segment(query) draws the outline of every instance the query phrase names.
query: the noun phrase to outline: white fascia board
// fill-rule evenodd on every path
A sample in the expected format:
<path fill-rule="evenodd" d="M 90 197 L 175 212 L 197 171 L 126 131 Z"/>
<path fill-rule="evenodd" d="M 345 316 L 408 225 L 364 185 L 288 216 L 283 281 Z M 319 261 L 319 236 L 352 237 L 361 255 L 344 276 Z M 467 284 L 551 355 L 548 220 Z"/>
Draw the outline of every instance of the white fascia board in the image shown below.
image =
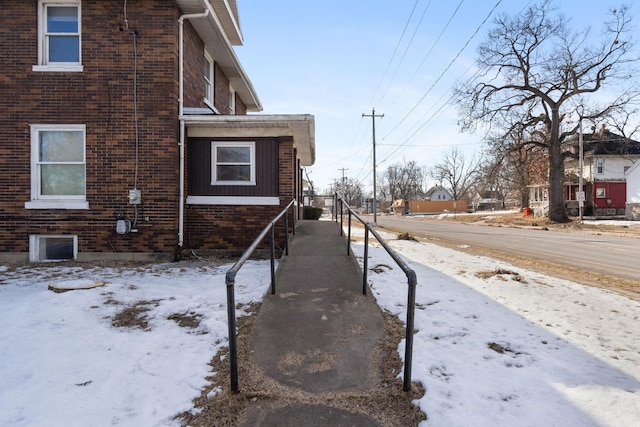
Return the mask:
<path fill-rule="evenodd" d="M 179 118 L 184 121 L 188 131 L 188 137 L 271 137 L 292 136 L 302 166 L 312 166 L 315 162 L 315 120 L 313 115 L 305 114 L 291 115 L 228 115 L 194 116 L 183 115 Z"/>

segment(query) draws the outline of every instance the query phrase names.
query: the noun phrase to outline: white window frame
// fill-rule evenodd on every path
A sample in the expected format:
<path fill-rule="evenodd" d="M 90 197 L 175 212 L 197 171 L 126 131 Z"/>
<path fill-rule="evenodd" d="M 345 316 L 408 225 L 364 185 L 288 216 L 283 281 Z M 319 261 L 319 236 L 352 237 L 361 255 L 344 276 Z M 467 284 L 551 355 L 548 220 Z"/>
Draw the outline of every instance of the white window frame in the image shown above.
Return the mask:
<path fill-rule="evenodd" d="M 247 186 L 256 184 L 256 176 L 255 171 L 256 167 L 255 148 L 255 141 L 211 141 L 211 186 L 228 185 L 232 185 Z M 217 147 L 250 147 L 250 161 L 248 164 L 250 167 L 250 181 L 235 181 L 217 180 L 217 167 L 218 163 L 217 158 Z"/>
<path fill-rule="evenodd" d="M 32 67 L 32 71 L 45 72 L 83 72 L 82 57 L 82 21 L 81 0 L 39 0 L 38 5 L 38 64 Z M 47 33 L 47 10 L 48 6 L 61 7 L 59 6 L 77 7 L 78 13 L 78 32 L 70 34 L 78 36 L 79 40 L 78 52 L 79 58 L 79 62 L 49 62 L 49 58 L 48 49 L 49 45 L 48 41 L 49 37 Z"/>
<path fill-rule="evenodd" d="M 234 89 L 233 89 L 231 85 L 229 85 L 229 106 L 230 114 L 233 115 L 236 113 L 236 93 Z"/>
<path fill-rule="evenodd" d="M 203 79 L 205 87 L 204 100 L 205 104 L 214 109 L 215 80 L 214 78 L 215 74 L 215 70 L 214 69 L 215 63 L 211 55 L 205 50 L 204 53 L 204 62 L 209 64 L 209 75 L 206 75 L 203 65 Z"/>
<path fill-rule="evenodd" d="M 595 170 L 596 174 L 601 175 L 605 173 L 605 160 L 603 159 L 597 158 L 595 164 Z"/>
<path fill-rule="evenodd" d="M 31 200 L 25 203 L 25 208 L 30 209 L 90 209 L 86 198 L 86 125 L 77 125 L 67 124 L 63 125 L 51 124 L 31 124 Z M 49 196 L 41 194 L 41 178 L 39 153 L 40 135 L 41 131 L 69 131 L 82 132 L 83 140 L 83 159 L 82 163 L 85 168 L 85 195 L 61 195 Z"/>
<path fill-rule="evenodd" d="M 40 249 L 43 242 L 47 239 L 59 239 L 64 238 L 73 240 L 73 260 L 77 259 L 78 253 L 78 239 L 77 235 L 29 235 L 29 260 L 32 262 L 57 262 L 69 260 L 70 259 L 50 259 L 46 258 L 46 251 L 43 255 Z"/>

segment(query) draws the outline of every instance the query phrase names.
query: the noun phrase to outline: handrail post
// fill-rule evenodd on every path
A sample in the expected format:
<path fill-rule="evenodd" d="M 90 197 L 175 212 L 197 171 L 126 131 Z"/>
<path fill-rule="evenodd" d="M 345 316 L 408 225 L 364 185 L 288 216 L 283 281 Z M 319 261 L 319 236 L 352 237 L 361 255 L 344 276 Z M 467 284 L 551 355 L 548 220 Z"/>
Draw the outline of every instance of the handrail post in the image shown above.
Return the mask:
<path fill-rule="evenodd" d="M 349 209 L 348 212 L 348 226 L 347 245 L 347 256 L 351 255 L 350 254 L 350 250 L 351 232 L 351 209 Z"/>
<path fill-rule="evenodd" d="M 296 236 L 295 235 L 296 219 L 297 214 L 299 214 L 299 210 L 294 206 L 293 208 L 292 221 L 292 235 Z"/>
<path fill-rule="evenodd" d="M 340 227 L 340 235 L 342 236 L 344 235 L 343 230 L 343 208 L 344 202 L 341 198 L 340 203 L 340 223 L 339 221 Z"/>
<path fill-rule="evenodd" d="M 362 289 L 363 295 L 367 295 L 367 286 L 368 264 L 368 227 L 365 223 L 364 247 L 363 270 L 363 287 Z"/>
<path fill-rule="evenodd" d="M 285 253 L 288 257 L 289 253 L 288 236 L 288 209 L 286 213 L 285 211 L 285 235 Z"/>
<path fill-rule="evenodd" d="M 275 295 L 276 291 L 275 290 L 275 225 L 272 221 L 270 232 L 270 250 L 271 284 L 271 295 Z"/>
<path fill-rule="evenodd" d="M 415 303 L 415 299 L 417 280 L 415 273 L 412 269 L 411 271 L 407 273 L 409 289 L 408 295 L 407 308 L 406 328 L 405 351 L 405 358 L 404 375 L 403 390 L 406 392 L 410 391 L 413 346 Z"/>
<path fill-rule="evenodd" d="M 227 302 L 228 326 L 229 342 L 230 374 L 231 390 L 234 394 L 239 392 L 238 379 L 238 364 L 237 353 L 236 336 L 235 313 L 235 303 L 234 292 L 235 274 L 234 279 L 230 280 L 227 278 Z"/>

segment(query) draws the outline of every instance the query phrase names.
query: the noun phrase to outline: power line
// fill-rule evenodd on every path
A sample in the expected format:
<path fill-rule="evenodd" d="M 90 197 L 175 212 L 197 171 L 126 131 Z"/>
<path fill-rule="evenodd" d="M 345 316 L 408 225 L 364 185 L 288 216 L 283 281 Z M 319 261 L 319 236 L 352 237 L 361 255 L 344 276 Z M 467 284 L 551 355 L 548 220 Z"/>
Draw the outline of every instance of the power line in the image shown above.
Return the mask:
<path fill-rule="evenodd" d="M 371 99 L 370 103 L 372 104 L 381 86 L 394 59 L 399 47 L 402 40 L 408 27 L 415 10 L 420 0 L 416 0 L 410 14 L 409 18 L 408 18 L 401 35 L 397 43 L 393 53 L 377 86 Z"/>
<path fill-rule="evenodd" d="M 435 47 L 440 40 L 442 36 L 447 29 L 451 23 L 453 19 L 457 14 L 464 1 L 465 0 L 461 0 L 460 2 L 449 19 L 447 23 L 442 30 L 421 62 L 414 73 L 408 81 L 403 91 L 404 91 L 409 84 L 414 78 L 427 60 Z"/>
<path fill-rule="evenodd" d="M 415 110 L 422 102 L 431 91 L 435 87 L 445 74 L 451 67 L 456 61 L 464 50 L 465 50 L 476 35 L 502 1 L 503 0 L 498 0 L 494 6 L 489 13 L 466 42 L 456 55 L 449 63 L 436 80 L 416 103 L 402 119 L 382 138 L 384 139 L 397 129 Z"/>
<path fill-rule="evenodd" d="M 397 65 L 395 70 L 380 100 L 381 101 L 383 100 L 397 74 L 398 71 L 404 60 L 409 49 L 412 44 L 416 34 L 431 3 L 431 0 L 429 0 L 428 4 L 420 18 L 420 19 L 408 43 L 400 60 Z"/>

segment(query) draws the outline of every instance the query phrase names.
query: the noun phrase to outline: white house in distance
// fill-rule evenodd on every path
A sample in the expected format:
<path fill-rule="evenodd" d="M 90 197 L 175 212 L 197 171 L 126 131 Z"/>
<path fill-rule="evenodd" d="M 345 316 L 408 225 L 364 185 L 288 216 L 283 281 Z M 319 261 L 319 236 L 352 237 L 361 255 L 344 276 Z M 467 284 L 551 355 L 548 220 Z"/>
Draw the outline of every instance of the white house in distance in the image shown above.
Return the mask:
<path fill-rule="evenodd" d="M 626 181 L 626 201 L 625 218 L 628 220 L 640 220 L 640 161 L 636 161 L 625 173 Z"/>
<path fill-rule="evenodd" d="M 433 201 L 442 201 L 453 200 L 453 197 L 449 191 L 440 185 L 436 185 L 428 190 L 425 194 L 425 199 Z"/>

